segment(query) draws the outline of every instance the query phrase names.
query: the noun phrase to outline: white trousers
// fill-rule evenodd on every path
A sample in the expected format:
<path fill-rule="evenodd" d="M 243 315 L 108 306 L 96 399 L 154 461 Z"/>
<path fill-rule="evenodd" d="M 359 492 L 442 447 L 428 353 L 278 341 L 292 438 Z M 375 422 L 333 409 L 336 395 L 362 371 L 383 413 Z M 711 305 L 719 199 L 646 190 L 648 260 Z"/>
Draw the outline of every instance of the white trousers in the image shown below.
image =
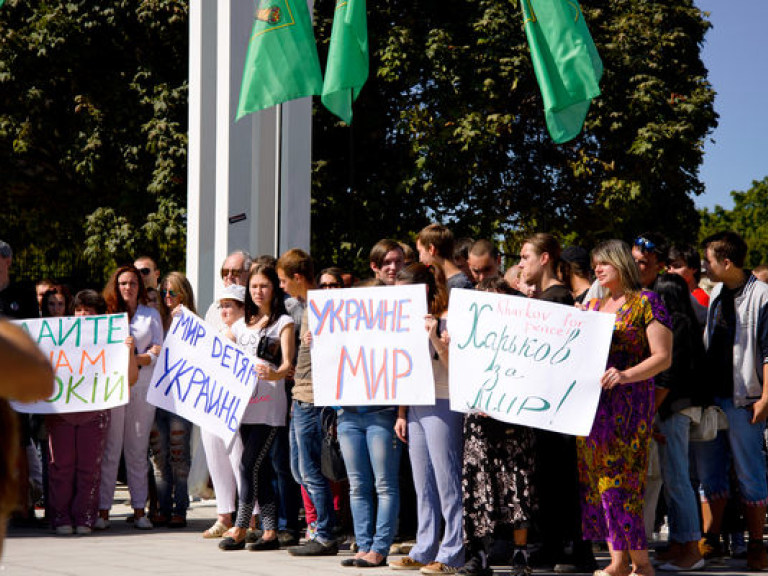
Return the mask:
<path fill-rule="evenodd" d="M 239 489 L 240 476 L 238 472 L 243 450 L 243 444 L 239 432 L 235 435 L 230 452 L 228 451 L 224 442 L 220 437 L 201 428 L 201 436 L 209 471 L 216 497 L 217 513 L 222 514 L 232 513 L 236 508 L 236 500 Z"/>
<path fill-rule="evenodd" d="M 144 509 L 148 498 L 148 454 L 149 438 L 155 415 L 155 407 L 146 401 L 148 385 L 140 383 L 131 388 L 129 404 L 111 409 L 111 418 L 102 463 L 99 505 L 99 509 L 108 511 L 112 507 L 121 453 L 124 451 L 128 486 L 130 492 L 131 506 L 135 509 Z"/>

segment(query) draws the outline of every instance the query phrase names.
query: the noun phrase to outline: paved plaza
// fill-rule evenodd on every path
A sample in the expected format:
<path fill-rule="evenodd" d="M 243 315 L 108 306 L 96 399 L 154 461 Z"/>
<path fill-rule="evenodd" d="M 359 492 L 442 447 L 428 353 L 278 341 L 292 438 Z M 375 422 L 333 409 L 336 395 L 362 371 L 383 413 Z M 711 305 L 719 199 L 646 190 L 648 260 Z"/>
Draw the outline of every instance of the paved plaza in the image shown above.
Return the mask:
<path fill-rule="evenodd" d="M 340 551 L 339 556 L 300 558 L 294 557 L 283 551 L 254 552 L 244 551 L 222 552 L 217 547 L 218 540 L 204 540 L 200 534 L 216 520 L 215 501 L 193 502 L 189 511 L 187 528 L 180 530 L 161 528 L 150 531 L 137 530 L 124 520 L 132 513 L 126 504 L 128 495 L 124 487 L 119 487 L 112 511 L 112 525 L 108 530 L 88 536 L 56 536 L 50 530 L 10 528 L 3 557 L 0 561 L 0 576 L 93 576 L 154 575 L 205 576 L 245 574 L 257 576 L 358 576 L 363 573 L 372 576 L 391 576 L 396 573 L 387 568 L 367 569 L 340 567 L 340 560 L 352 554 L 347 550 Z M 710 566 L 703 572 L 727 576 L 746 574 L 745 560 L 727 560 L 725 565 Z M 497 567 L 495 576 L 508 576 L 508 569 Z M 602 566 L 607 563 L 606 554 L 600 554 L 597 559 Z"/>

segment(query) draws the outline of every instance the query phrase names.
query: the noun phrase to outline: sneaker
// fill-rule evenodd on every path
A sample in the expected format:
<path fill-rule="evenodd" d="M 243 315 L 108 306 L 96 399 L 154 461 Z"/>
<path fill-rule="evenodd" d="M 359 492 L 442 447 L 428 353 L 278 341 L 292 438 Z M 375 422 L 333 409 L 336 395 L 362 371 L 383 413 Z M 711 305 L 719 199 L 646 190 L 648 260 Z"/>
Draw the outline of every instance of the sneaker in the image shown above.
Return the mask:
<path fill-rule="evenodd" d="M 763 571 L 768 569 L 768 553 L 763 542 L 759 540 L 757 541 L 750 541 L 747 550 L 747 568 L 752 571 Z"/>
<path fill-rule="evenodd" d="M 722 547 L 718 535 L 706 535 L 699 540 L 699 550 L 702 558 L 708 561 L 717 560 L 721 559 L 723 555 Z"/>
<path fill-rule="evenodd" d="M 440 574 L 454 574 L 458 572 L 459 568 L 447 565 L 443 563 L 439 562 L 432 562 L 421 568 L 420 571 L 423 574 L 429 575 Z"/>
<path fill-rule="evenodd" d="M 105 530 L 109 528 L 111 523 L 109 519 L 106 519 L 102 517 L 98 517 L 94 523 L 93 529 L 98 530 Z"/>
<path fill-rule="evenodd" d="M 141 530 L 149 530 L 153 529 L 153 525 L 147 516 L 134 517 L 134 528 Z"/>
<path fill-rule="evenodd" d="M 72 535 L 74 531 L 72 526 L 70 525 L 63 525 L 56 527 L 55 531 L 56 535 L 62 536 L 71 535 Z"/>
<path fill-rule="evenodd" d="M 392 561 L 388 563 L 389 567 L 395 570 L 419 570 L 425 566 L 425 564 L 418 562 L 414 560 L 408 556 L 404 556 L 398 560 Z"/>
<path fill-rule="evenodd" d="M 458 572 L 459 575 L 464 576 L 493 576 L 493 570 L 489 567 L 483 567 L 481 558 L 477 556 L 472 556 Z"/>
<path fill-rule="evenodd" d="M 332 556 L 338 554 L 338 544 L 334 541 L 325 545 L 315 538 L 299 546 L 290 547 L 286 550 L 292 555 L 297 556 Z"/>
<path fill-rule="evenodd" d="M 531 568 L 528 563 L 528 559 L 525 553 L 521 550 L 516 550 L 513 556 L 511 571 L 511 576 L 530 576 L 532 572 Z"/>
<path fill-rule="evenodd" d="M 86 526 L 77 526 L 75 531 L 77 535 L 89 535 L 92 533 L 92 529 L 90 527 Z"/>

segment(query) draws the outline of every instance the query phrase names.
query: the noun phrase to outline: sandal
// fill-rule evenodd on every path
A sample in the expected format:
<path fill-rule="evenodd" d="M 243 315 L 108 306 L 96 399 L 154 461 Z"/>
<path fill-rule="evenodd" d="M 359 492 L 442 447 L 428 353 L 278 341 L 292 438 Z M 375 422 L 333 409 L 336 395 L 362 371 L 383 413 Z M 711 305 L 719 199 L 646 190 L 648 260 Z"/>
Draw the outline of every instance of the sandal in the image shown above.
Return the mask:
<path fill-rule="evenodd" d="M 213 525 L 203 532 L 203 538 L 210 539 L 221 538 L 229 528 L 224 524 L 221 521 L 217 520 Z"/>

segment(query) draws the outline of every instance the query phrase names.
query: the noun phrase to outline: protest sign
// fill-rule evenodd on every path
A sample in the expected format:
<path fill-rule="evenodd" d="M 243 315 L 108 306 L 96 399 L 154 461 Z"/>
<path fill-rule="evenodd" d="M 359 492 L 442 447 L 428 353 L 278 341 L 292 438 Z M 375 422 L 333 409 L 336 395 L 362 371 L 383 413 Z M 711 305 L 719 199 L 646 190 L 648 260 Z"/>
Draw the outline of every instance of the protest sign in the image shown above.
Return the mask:
<path fill-rule="evenodd" d="M 17 412 L 43 414 L 80 412 L 105 409 L 126 404 L 130 398 L 128 376 L 129 350 L 124 341 L 130 334 L 127 316 L 123 314 L 68 317 L 41 318 L 13 321 L 28 333 L 45 355 L 49 357 L 55 373 L 53 395 L 48 399 L 32 403 L 11 403 Z"/>
<path fill-rule="evenodd" d="M 244 350 L 217 333 L 216 329 L 182 306 L 180 313 L 175 317 L 166 337 L 155 367 L 147 395 L 147 401 L 152 404 L 189 420 L 223 439 L 226 443 L 230 443 L 239 429 L 241 419 L 253 392 L 257 379 L 254 361 Z"/>
<path fill-rule="evenodd" d="M 451 339 L 449 364 L 451 409 L 464 412 L 481 412 L 500 420 L 575 435 L 589 435 L 601 390 L 599 380 L 605 370 L 613 328 L 614 316 L 602 313 L 581 311 L 573 307 L 520 297 L 455 289 L 451 292 L 448 327 Z"/>
<path fill-rule="evenodd" d="M 311 350 L 314 403 L 321 406 L 401 405 L 431 405 L 435 403 L 434 384 L 425 320 L 427 314 L 426 291 L 423 285 L 322 290 L 308 292 L 308 317 L 312 340 Z"/>

